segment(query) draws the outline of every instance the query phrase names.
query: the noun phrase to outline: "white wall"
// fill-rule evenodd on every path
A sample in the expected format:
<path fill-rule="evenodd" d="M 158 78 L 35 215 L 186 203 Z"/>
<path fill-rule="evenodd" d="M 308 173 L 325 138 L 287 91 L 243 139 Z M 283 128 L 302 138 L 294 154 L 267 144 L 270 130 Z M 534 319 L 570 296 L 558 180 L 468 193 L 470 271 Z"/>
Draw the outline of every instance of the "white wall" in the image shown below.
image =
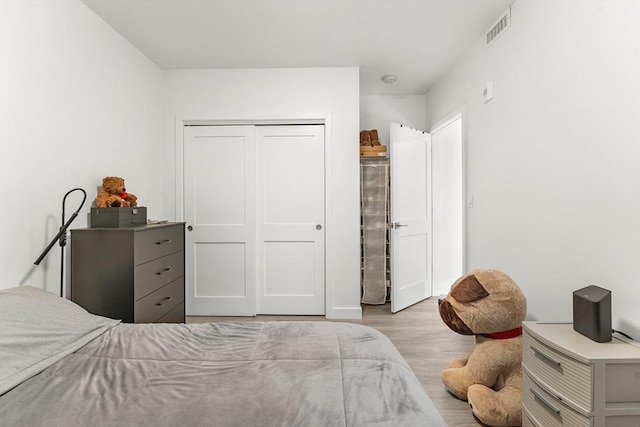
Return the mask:
<path fill-rule="evenodd" d="M 164 71 L 165 108 L 164 119 L 164 180 L 166 184 L 165 212 L 174 212 L 174 219 L 183 219 L 181 200 L 176 200 L 176 185 L 181 185 L 181 172 L 175 162 L 181 163 L 180 136 L 175 133 L 181 131 L 181 120 L 197 119 L 226 120 L 269 120 L 311 117 L 329 117 L 327 135 L 330 140 L 327 194 L 326 253 L 327 273 L 326 277 L 327 297 L 326 315 L 330 318 L 361 318 L 359 279 L 359 241 L 358 94 L 359 80 L 357 67 L 341 68 L 198 70 Z"/>
<path fill-rule="evenodd" d="M 572 291 L 593 284 L 612 290 L 613 327 L 640 339 L 640 171 L 640 3 L 636 1 L 517 1 L 512 5 L 512 27 L 491 47 L 485 50 L 481 39 L 427 95 L 427 120 L 430 125 L 440 120 L 460 105 L 465 104 L 468 189 L 474 196 L 474 207 L 468 210 L 468 268 L 499 268 L 514 278 L 528 298 L 529 318 L 553 321 L 572 321 Z M 482 100 L 483 84 L 490 80 L 494 82 L 495 98 L 485 105 Z"/>
<path fill-rule="evenodd" d="M 125 178 L 128 190 L 138 196 L 140 204 L 148 207 L 149 216 L 162 217 L 163 188 L 161 138 L 161 71 L 79 1 L 1 1 L 0 7 L 0 289 L 27 283 L 58 294 L 60 279 L 60 248 L 56 245 L 39 268 L 31 265 L 60 227 L 62 198 L 68 190 L 79 186 L 87 191 L 87 201 L 71 228 L 87 226 L 87 215 L 103 176 L 118 175 Z M 67 198 L 66 219 L 74 212 L 82 199 L 77 191 Z"/>
<path fill-rule="evenodd" d="M 388 145 L 390 134 L 390 123 L 393 122 L 417 129 L 422 130 L 426 130 L 425 125 L 426 110 L 425 97 L 422 95 L 404 95 L 400 96 L 380 95 L 360 96 L 360 130 L 366 130 L 377 129 L 381 144 Z"/>

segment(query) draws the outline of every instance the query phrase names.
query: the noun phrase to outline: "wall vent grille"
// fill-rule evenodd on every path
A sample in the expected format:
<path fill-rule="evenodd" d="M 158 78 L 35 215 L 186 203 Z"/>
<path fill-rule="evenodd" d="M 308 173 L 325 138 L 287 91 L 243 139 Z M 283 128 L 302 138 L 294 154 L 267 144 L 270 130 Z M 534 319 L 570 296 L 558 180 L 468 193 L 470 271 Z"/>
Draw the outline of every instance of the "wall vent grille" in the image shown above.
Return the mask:
<path fill-rule="evenodd" d="M 498 20 L 486 33 L 486 47 L 491 46 L 497 39 L 500 36 L 508 29 L 511 27 L 511 21 L 510 6 L 502 15 Z"/>

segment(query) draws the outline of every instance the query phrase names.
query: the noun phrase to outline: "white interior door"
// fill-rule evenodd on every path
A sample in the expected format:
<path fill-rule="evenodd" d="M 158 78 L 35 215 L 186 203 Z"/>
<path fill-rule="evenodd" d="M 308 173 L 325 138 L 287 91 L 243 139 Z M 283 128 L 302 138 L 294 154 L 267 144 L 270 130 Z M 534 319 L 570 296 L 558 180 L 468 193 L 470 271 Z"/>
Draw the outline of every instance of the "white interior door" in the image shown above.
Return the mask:
<path fill-rule="evenodd" d="M 325 313 L 324 186 L 324 125 L 297 125 L 293 126 L 258 126 L 256 130 L 257 162 L 258 284 L 258 314 L 283 314 L 320 315 Z"/>
<path fill-rule="evenodd" d="M 187 226 L 186 241 L 186 301 L 187 313 L 191 315 L 256 315 L 256 182 L 255 128 L 251 126 L 186 126 L 184 130 L 184 188 L 185 218 Z"/>
<path fill-rule="evenodd" d="M 392 123 L 390 129 L 391 189 L 391 215 L 392 229 L 390 235 L 391 269 L 391 311 L 395 313 L 432 295 L 430 259 L 431 251 L 430 190 L 430 155 L 431 134 Z"/>

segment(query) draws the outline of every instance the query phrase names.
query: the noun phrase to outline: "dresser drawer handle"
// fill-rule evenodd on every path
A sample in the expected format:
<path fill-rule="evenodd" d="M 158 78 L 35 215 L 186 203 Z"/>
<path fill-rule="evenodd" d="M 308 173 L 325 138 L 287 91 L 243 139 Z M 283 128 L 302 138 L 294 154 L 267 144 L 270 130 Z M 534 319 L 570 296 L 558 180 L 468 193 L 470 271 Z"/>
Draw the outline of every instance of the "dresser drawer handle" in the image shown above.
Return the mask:
<path fill-rule="evenodd" d="M 534 389 L 530 389 L 530 391 L 534 396 L 534 397 L 542 403 L 550 410 L 556 414 L 559 415 L 561 411 L 557 408 Z"/>
<path fill-rule="evenodd" d="M 157 272 L 156 275 L 161 275 L 166 273 L 172 271 L 172 268 L 166 268 L 162 270 Z"/>
<path fill-rule="evenodd" d="M 165 304 L 167 302 L 173 298 L 170 296 L 169 296 L 162 299 L 156 303 L 157 306 L 161 306 Z"/>
<path fill-rule="evenodd" d="M 156 242 L 157 245 L 166 244 L 166 243 L 170 243 L 173 241 L 170 239 L 166 239 Z"/>
<path fill-rule="evenodd" d="M 548 355 L 541 350 L 531 345 L 531 349 L 538 355 L 550 362 L 556 366 L 561 366 L 561 362 L 558 361 L 552 357 Z"/>

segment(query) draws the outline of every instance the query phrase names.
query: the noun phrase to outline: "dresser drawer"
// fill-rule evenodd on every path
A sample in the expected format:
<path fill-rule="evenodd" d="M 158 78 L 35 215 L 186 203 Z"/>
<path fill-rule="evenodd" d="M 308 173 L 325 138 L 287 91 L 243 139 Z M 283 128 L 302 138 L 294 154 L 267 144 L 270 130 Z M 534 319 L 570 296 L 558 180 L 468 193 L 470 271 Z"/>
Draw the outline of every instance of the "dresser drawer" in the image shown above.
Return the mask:
<path fill-rule="evenodd" d="M 185 307 L 184 302 L 173 308 L 159 319 L 154 322 L 156 323 L 185 323 Z"/>
<path fill-rule="evenodd" d="M 180 251 L 154 260 L 136 267 L 134 274 L 135 285 L 134 288 L 134 298 L 136 301 L 180 277 L 184 275 L 184 252 Z"/>
<path fill-rule="evenodd" d="M 156 321 L 184 301 L 184 278 L 182 277 L 135 302 L 134 310 L 135 314 L 134 319 L 135 323 L 151 323 Z"/>
<path fill-rule="evenodd" d="M 160 227 L 147 229 L 135 233 L 135 244 L 134 250 L 135 264 L 139 265 L 184 249 L 184 228 L 181 224 L 177 226 Z"/>
<path fill-rule="evenodd" d="M 592 409 L 593 379 L 592 366 L 573 359 L 564 354 L 557 351 L 536 339 L 526 332 L 523 336 L 523 366 L 535 380 L 543 384 L 564 400 L 585 413 L 590 413 Z"/>
<path fill-rule="evenodd" d="M 560 400 L 540 387 L 531 378 L 526 371 L 523 371 L 523 406 L 525 410 L 523 418 L 531 417 L 528 422 L 539 427 L 592 427 L 592 419 L 579 413 L 566 405 Z"/>

